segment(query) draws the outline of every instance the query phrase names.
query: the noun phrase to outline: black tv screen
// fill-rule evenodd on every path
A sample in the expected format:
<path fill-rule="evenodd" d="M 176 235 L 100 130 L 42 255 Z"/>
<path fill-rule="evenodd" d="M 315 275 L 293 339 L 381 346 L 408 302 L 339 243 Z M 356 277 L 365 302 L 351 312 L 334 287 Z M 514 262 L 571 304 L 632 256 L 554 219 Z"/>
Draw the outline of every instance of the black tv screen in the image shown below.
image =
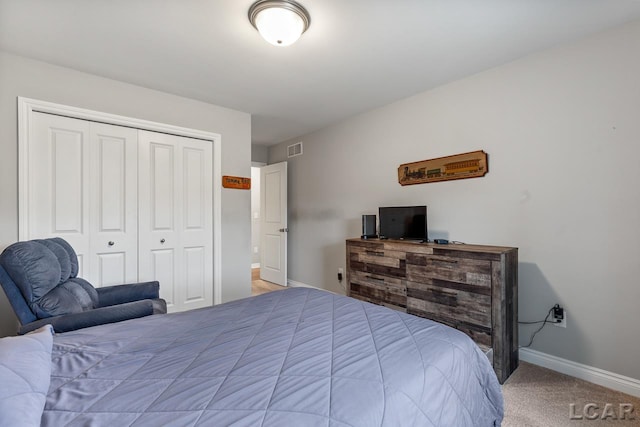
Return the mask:
<path fill-rule="evenodd" d="M 405 207 L 379 207 L 379 234 L 381 238 L 422 240 L 427 241 L 427 206 L 409 206 Z"/>

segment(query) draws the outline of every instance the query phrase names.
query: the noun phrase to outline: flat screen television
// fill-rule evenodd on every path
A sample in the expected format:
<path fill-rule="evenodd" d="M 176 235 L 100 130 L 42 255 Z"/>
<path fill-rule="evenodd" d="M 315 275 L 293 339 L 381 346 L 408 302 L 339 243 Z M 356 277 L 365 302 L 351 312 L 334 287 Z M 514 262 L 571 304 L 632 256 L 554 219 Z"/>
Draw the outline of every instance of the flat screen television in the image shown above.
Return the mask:
<path fill-rule="evenodd" d="M 380 238 L 397 239 L 428 241 L 427 226 L 427 206 L 405 206 L 403 207 L 379 207 L 379 232 Z"/>

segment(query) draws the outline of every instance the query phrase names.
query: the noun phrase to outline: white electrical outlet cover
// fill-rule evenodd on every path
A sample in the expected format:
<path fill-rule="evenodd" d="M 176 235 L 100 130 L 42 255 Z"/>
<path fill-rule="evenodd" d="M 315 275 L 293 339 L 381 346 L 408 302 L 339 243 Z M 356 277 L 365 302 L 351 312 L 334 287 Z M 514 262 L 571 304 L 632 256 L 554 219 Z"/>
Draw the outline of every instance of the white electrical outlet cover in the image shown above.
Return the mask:
<path fill-rule="evenodd" d="M 552 323 L 553 325 L 557 327 L 566 328 L 567 316 L 567 310 L 565 309 L 564 308 L 563 312 L 564 315 L 562 321 L 558 323 Z"/>

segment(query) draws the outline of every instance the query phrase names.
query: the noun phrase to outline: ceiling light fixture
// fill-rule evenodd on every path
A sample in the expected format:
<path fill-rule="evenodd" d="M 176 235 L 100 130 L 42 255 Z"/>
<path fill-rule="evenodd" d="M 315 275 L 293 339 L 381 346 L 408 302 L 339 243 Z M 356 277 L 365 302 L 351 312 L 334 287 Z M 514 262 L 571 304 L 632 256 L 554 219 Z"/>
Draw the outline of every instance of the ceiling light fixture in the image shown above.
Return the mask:
<path fill-rule="evenodd" d="M 292 0 L 259 0 L 250 7 L 248 14 L 249 20 L 254 27 L 258 30 L 262 37 L 270 43 L 276 46 L 287 46 L 293 44 L 308 28 L 310 24 L 310 16 L 304 7 L 298 3 Z"/>

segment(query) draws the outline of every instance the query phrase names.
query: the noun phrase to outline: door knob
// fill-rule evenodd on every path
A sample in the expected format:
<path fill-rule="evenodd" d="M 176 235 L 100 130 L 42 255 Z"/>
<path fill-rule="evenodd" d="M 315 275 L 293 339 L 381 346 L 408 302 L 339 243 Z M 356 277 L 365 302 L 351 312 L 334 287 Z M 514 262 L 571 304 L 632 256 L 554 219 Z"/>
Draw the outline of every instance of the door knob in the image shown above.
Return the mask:
<path fill-rule="evenodd" d="M 162 244 L 164 244 L 166 240 L 163 238 L 160 240 L 161 245 Z"/>
<path fill-rule="evenodd" d="M 109 241 L 108 244 L 108 246 L 113 246 L 115 243 L 113 241 Z"/>
<path fill-rule="evenodd" d="M 288 232 L 288 228 L 282 228 L 278 230 L 281 232 Z"/>

